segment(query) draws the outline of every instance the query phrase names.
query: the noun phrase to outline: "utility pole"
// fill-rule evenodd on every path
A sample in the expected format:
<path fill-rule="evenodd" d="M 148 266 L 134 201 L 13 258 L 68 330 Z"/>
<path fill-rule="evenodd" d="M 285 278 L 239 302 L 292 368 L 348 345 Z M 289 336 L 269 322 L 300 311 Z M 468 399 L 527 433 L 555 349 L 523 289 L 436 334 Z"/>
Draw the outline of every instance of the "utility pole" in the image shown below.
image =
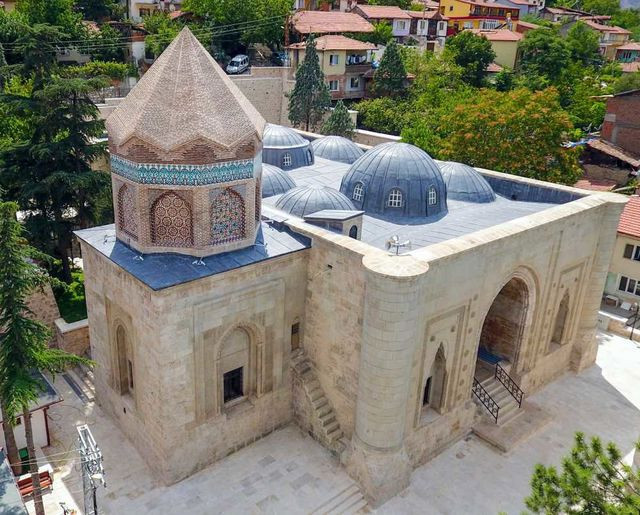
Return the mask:
<path fill-rule="evenodd" d="M 106 483 L 104 475 L 103 460 L 102 454 L 87 424 L 77 426 L 78 440 L 78 449 L 81 459 L 84 502 L 84 511 L 85 515 L 98 515 L 97 497 L 96 494 L 97 484 L 100 483 L 106 488 Z"/>

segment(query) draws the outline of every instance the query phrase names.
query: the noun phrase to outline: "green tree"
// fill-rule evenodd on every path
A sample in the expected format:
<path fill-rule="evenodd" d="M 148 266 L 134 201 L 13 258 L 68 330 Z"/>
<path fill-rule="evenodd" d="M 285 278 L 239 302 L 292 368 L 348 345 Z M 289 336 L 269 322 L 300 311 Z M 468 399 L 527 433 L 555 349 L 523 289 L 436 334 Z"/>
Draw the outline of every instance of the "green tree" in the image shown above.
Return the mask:
<path fill-rule="evenodd" d="M 586 66 L 594 66 L 602 64 L 602 57 L 599 51 L 599 38 L 598 33 L 590 28 L 583 21 L 578 21 L 569 29 L 566 39 L 566 43 L 571 55 L 571 59 L 575 62 L 579 62 Z"/>
<path fill-rule="evenodd" d="M 342 136 L 351 139 L 355 130 L 355 125 L 352 120 L 347 108 L 341 100 L 339 100 L 329 117 L 323 125 L 321 129 L 321 134 Z"/>
<path fill-rule="evenodd" d="M 373 87 L 375 94 L 394 97 L 401 95 L 405 92 L 407 85 L 407 75 L 401 55 L 397 44 L 392 40 L 385 49 L 383 56 L 377 69 L 375 70 L 373 78 L 374 82 Z"/>
<path fill-rule="evenodd" d="M 564 73 L 570 61 L 571 53 L 565 40 L 558 34 L 557 30 L 548 28 L 541 28 L 528 31 L 518 46 L 521 52 L 520 71 L 532 89 L 542 89 L 550 84 L 556 84 L 564 77 Z"/>
<path fill-rule="evenodd" d="M 632 91 L 630 90 L 640 89 L 640 72 L 635 72 L 633 73 L 624 73 L 613 83 L 612 87 L 612 91 L 614 94 L 626 91 Z"/>
<path fill-rule="evenodd" d="M 167 13 L 155 10 L 149 15 L 144 17 L 144 23 L 145 29 L 149 34 L 145 39 L 145 43 L 146 49 L 152 53 L 157 58 L 169 45 L 178 34 L 181 28 L 179 24 L 170 19 Z"/>
<path fill-rule="evenodd" d="M 399 134 L 404 126 L 404 119 L 408 108 L 409 102 L 403 99 L 393 99 L 389 97 L 380 97 L 378 98 L 363 100 L 355 104 L 354 108 L 358 113 L 358 122 L 361 127 L 368 130 L 395 135 Z"/>
<path fill-rule="evenodd" d="M 465 99 L 458 101 L 456 106 L 441 118 L 439 125 L 440 158 L 468 163 L 468 164 L 551 182 L 573 184 L 581 174 L 576 152 L 562 147 L 568 133 L 573 128 L 568 115 L 560 106 L 557 92 L 553 88 L 533 93 L 526 89 L 518 89 L 505 93 L 484 89 Z"/>
<path fill-rule="evenodd" d="M 546 467 L 541 464 L 536 465 L 531 482 L 531 495 L 524 500 L 527 506 L 532 512 L 549 514 L 562 513 L 605 514 L 634 514 L 640 512 L 640 474 L 622 461 L 623 457 L 615 444 L 611 442 L 604 446 L 599 438 L 593 437 L 588 443 L 580 432 L 575 435 L 575 442 L 570 454 L 563 458 L 561 473 L 553 466 Z"/>
<path fill-rule="evenodd" d="M 412 0 L 366 0 L 369 5 L 393 6 L 397 6 L 402 9 L 407 10 L 411 8 Z"/>
<path fill-rule="evenodd" d="M 619 0 L 582 0 L 582 4 L 581 6 L 584 11 L 599 15 L 612 15 L 620 10 L 620 4 Z"/>
<path fill-rule="evenodd" d="M 496 74 L 494 82 L 495 89 L 502 92 L 509 91 L 514 88 L 514 79 L 513 72 L 507 69 L 503 69 Z"/>
<path fill-rule="evenodd" d="M 4 415 L 8 421 L 15 421 L 17 416 L 22 415 L 27 444 L 28 458 L 34 487 L 33 496 L 36 514 L 44 515 L 44 511 L 29 407 L 45 389 L 45 385 L 34 375 L 34 371 L 59 373 L 73 365 L 90 362 L 82 358 L 48 346 L 50 332 L 46 326 L 35 319 L 27 304 L 27 298 L 48 280 L 44 272 L 29 259 L 35 254 L 25 243 L 22 233 L 22 227 L 16 219 L 17 204 L 9 202 L 0 204 L 0 252 L 3 262 L 0 272 L 0 327 L 4 328 L 0 336 L 0 398 Z"/>
<path fill-rule="evenodd" d="M 120 32 L 108 24 L 103 24 L 97 32 L 90 31 L 86 39 L 86 46 L 79 45 L 79 49 L 92 56 L 92 60 L 107 61 L 124 61 L 124 48 L 122 36 Z"/>
<path fill-rule="evenodd" d="M 22 0 L 17 3 L 16 9 L 25 15 L 30 25 L 42 24 L 46 24 L 58 27 L 64 33 L 69 36 L 74 36 L 74 40 L 83 35 L 84 29 L 81 23 L 82 15 L 78 13 L 74 10 L 74 0 Z"/>
<path fill-rule="evenodd" d="M 446 51 L 450 52 L 455 63 L 462 68 L 463 72 L 462 77 L 464 81 L 473 86 L 478 87 L 482 86 L 485 81 L 486 71 L 488 67 L 494 60 L 496 56 L 489 41 L 485 37 L 477 35 L 469 31 L 462 31 L 447 41 Z"/>
<path fill-rule="evenodd" d="M 319 61 L 314 36 L 310 35 L 306 42 L 305 55 L 295 74 L 295 85 L 289 96 L 289 119 L 294 126 L 303 126 L 307 131 L 318 124 L 322 119 L 326 111 L 331 107 L 331 97 Z"/>
<path fill-rule="evenodd" d="M 122 14 L 122 10 L 118 2 L 111 0 L 75 0 L 76 7 L 82 14 L 85 20 L 99 21 L 103 21 Z"/>

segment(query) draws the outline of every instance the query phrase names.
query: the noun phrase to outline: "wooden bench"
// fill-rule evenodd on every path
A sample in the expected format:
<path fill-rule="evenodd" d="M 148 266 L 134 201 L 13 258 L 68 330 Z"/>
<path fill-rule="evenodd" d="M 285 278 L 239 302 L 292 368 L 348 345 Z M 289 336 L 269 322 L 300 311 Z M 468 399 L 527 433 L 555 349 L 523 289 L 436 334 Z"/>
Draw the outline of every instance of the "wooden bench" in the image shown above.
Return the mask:
<path fill-rule="evenodd" d="M 31 474 L 25 474 L 18 477 L 17 483 L 19 491 L 22 497 L 27 497 L 33 493 L 34 488 Z M 41 489 L 42 490 L 51 488 L 53 483 L 53 471 L 51 466 L 47 464 L 39 468 L 39 473 Z"/>

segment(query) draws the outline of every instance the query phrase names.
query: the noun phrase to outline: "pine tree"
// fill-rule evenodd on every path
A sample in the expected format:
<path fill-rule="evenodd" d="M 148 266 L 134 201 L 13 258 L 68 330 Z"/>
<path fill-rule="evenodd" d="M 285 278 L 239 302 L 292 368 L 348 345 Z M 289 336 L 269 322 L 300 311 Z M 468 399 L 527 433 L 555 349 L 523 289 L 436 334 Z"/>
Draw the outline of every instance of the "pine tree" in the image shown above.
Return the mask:
<path fill-rule="evenodd" d="M 385 50 L 379 66 L 374 73 L 374 92 L 379 95 L 392 96 L 397 96 L 403 94 L 407 86 L 406 82 L 407 76 L 406 70 L 399 51 L 398 45 L 393 41 L 388 44 Z"/>
<path fill-rule="evenodd" d="M 305 130 L 315 127 L 322 119 L 326 111 L 331 107 L 331 97 L 319 61 L 314 38 L 311 34 L 307 40 L 304 59 L 298 68 L 295 76 L 296 82 L 293 90 L 289 95 L 289 119 L 294 126 L 304 126 Z"/>
<path fill-rule="evenodd" d="M 593 437 L 590 442 L 586 441 L 582 433 L 576 433 L 574 446 L 569 455 L 563 459 L 561 474 L 552 466 L 537 465 L 531 483 L 533 493 L 524 501 L 529 509 L 537 513 L 631 514 L 640 512 L 640 473 L 622 462 L 623 457 L 615 444 L 611 442 L 604 447 L 599 438 Z"/>
<path fill-rule="evenodd" d="M 0 402 L 6 420 L 14 421 L 18 415 L 22 415 L 27 444 L 28 459 L 34 488 L 33 496 L 36 515 L 45 515 L 35 452 L 29 407 L 46 388 L 33 372 L 46 371 L 53 374 L 61 372 L 73 365 L 90 362 L 85 359 L 48 346 L 50 331 L 45 325 L 35 319 L 27 304 L 27 300 L 32 293 L 46 283 L 48 278 L 40 268 L 30 260 L 36 253 L 25 243 L 21 224 L 16 220 L 17 203 L 0 203 L 0 254 L 3 263 L 0 269 L 0 327 L 4 328 L 0 336 Z"/>
<path fill-rule="evenodd" d="M 336 105 L 331 114 L 324 124 L 321 129 L 321 133 L 327 135 L 335 135 L 345 137 L 351 139 L 355 130 L 355 125 L 352 120 L 346 107 L 340 99 Z"/>

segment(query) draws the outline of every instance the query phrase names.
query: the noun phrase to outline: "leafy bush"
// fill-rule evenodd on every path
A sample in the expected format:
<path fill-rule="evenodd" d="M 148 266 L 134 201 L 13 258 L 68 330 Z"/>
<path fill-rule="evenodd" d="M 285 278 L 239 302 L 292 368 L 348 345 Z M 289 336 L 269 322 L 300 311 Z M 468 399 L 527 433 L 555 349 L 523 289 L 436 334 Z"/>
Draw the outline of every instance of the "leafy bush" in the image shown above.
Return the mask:
<path fill-rule="evenodd" d="M 354 109 L 358 111 L 358 121 L 360 126 L 365 129 L 373 131 L 398 135 L 404 126 L 404 116 L 406 108 L 408 107 L 407 102 L 386 97 L 375 98 L 377 99 L 364 100 L 354 105 Z"/>
<path fill-rule="evenodd" d="M 76 270 L 72 272 L 72 281 L 69 285 L 58 281 L 54 289 L 54 291 L 61 316 L 68 324 L 87 318 L 87 311 L 85 299 L 84 276 L 82 270 Z"/>
<path fill-rule="evenodd" d="M 115 62 L 92 61 L 80 66 L 72 66 L 63 68 L 61 73 L 66 77 L 75 77 L 90 78 L 100 76 L 106 76 L 112 79 L 123 79 L 129 76 L 137 76 L 137 71 L 133 65 Z"/>

